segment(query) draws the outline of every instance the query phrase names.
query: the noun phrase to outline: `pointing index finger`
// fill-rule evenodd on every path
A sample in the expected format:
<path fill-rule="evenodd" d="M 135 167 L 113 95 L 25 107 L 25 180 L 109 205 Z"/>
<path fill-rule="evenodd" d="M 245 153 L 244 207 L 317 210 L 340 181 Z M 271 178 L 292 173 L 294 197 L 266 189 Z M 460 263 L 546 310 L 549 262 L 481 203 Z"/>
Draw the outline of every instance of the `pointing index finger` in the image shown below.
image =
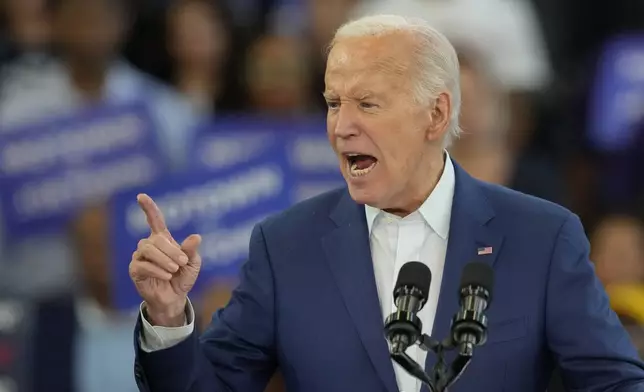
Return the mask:
<path fill-rule="evenodd" d="M 152 232 L 156 234 L 169 233 L 162 213 L 156 204 L 151 197 L 146 194 L 139 194 L 137 197 L 137 201 L 139 205 L 145 214 L 147 219 L 148 224 Z"/>

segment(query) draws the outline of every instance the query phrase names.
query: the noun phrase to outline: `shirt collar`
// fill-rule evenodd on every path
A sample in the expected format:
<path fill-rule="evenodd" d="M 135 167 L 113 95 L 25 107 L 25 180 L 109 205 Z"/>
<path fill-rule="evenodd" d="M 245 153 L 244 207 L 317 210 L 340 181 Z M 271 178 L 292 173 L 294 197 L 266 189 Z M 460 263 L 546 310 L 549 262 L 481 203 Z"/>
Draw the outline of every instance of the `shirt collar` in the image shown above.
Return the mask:
<path fill-rule="evenodd" d="M 455 179 L 454 167 L 449 154 L 445 151 L 445 166 L 440 178 L 436 186 L 429 196 L 421 206 L 418 211 L 427 224 L 443 239 L 447 239 L 449 229 L 453 196 L 454 195 Z M 365 212 L 370 235 L 378 217 L 387 213 L 381 210 L 365 204 Z"/>

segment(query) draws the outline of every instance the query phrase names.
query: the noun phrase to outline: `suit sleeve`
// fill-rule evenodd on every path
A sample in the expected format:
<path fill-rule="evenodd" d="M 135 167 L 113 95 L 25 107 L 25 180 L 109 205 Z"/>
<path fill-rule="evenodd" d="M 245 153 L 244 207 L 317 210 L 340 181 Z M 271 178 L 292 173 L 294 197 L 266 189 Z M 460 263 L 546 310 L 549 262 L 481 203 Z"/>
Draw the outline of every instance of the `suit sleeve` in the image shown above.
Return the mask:
<path fill-rule="evenodd" d="M 262 392 L 276 369 L 274 338 L 274 294 L 273 275 L 261 226 L 257 225 L 252 231 L 249 249 L 249 259 L 241 269 L 239 286 L 234 290 L 229 304 L 214 315 L 210 326 L 200 338 L 195 330 L 188 338 L 169 348 L 149 353 L 144 352 L 139 345 L 138 338 L 141 328 L 140 318 L 135 333 L 136 357 L 135 366 L 135 376 L 141 392 Z"/>
<path fill-rule="evenodd" d="M 546 331 L 549 347 L 561 369 L 563 382 L 568 390 L 592 392 L 616 391 L 625 392 L 644 391 L 644 368 L 630 339 L 615 313 L 610 308 L 609 301 L 604 289 L 595 274 L 594 268 L 589 258 L 589 244 L 580 221 L 576 215 L 570 215 L 561 227 L 553 252 L 548 279 L 546 311 Z"/>

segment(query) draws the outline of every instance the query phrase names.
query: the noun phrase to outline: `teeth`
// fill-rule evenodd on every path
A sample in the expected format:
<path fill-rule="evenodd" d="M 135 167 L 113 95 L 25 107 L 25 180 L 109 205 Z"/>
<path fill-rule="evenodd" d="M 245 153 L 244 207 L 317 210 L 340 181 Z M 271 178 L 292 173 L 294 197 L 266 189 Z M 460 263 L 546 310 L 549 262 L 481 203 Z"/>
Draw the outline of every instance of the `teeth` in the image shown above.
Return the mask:
<path fill-rule="evenodd" d="M 350 174 L 354 177 L 358 177 L 363 176 L 367 174 L 372 171 L 375 166 L 377 165 L 377 161 L 368 167 L 364 169 L 358 169 L 357 164 L 354 164 L 356 163 L 350 165 Z"/>

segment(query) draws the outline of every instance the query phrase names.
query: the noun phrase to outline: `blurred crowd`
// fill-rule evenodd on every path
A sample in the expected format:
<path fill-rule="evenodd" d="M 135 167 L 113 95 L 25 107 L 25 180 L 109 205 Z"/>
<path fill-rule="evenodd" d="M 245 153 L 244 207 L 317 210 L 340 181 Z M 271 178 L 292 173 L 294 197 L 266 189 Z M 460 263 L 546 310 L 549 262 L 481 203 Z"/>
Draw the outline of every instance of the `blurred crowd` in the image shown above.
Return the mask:
<path fill-rule="evenodd" d="M 601 2 L 566 0 L 5 0 L 0 3 L 0 130 L 95 105 L 146 100 L 157 123 L 161 149 L 177 171 L 184 167 L 198 124 L 226 115 L 252 113 L 285 118 L 324 113 L 326 106 L 321 94 L 324 88 L 325 47 L 340 23 L 368 13 L 399 13 L 423 17 L 448 36 L 457 49 L 461 64 L 463 137 L 450 149 L 451 156 L 473 176 L 562 204 L 581 216 L 588 232 L 598 275 L 607 288 L 611 302 L 640 348 L 644 351 L 644 178 L 640 178 L 644 153 L 644 72 L 633 72 L 625 88 L 629 96 L 610 100 L 604 69 L 613 60 L 607 48 L 622 38 L 634 43 L 622 62 L 624 70 L 644 69 L 644 2 L 628 0 Z M 136 391 L 132 371 L 132 340 L 133 316 L 112 312 L 108 264 L 110 250 L 106 232 L 110 219 L 103 205 L 99 203 L 85 207 L 66 232 L 8 242 L 0 227 L 0 298 L 22 301 L 34 318 L 17 336 L 29 336 L 28 357 L 19 371 L 22 391 L 78 392 Z M 7 350 L 3 351 L 3 328 L 19 315 L 0 305 L 0 392 L 16 392 L 2 370 L 11 360 Z M 226 303 L 231 288 L 215 285 L 201 304 L 202 327 L 206 326 L 213 311 Z M 628 107 L 628 113 L 612 122 L 601 117 Z M 280 391 L 278 377 L 270 388 Z"/>

